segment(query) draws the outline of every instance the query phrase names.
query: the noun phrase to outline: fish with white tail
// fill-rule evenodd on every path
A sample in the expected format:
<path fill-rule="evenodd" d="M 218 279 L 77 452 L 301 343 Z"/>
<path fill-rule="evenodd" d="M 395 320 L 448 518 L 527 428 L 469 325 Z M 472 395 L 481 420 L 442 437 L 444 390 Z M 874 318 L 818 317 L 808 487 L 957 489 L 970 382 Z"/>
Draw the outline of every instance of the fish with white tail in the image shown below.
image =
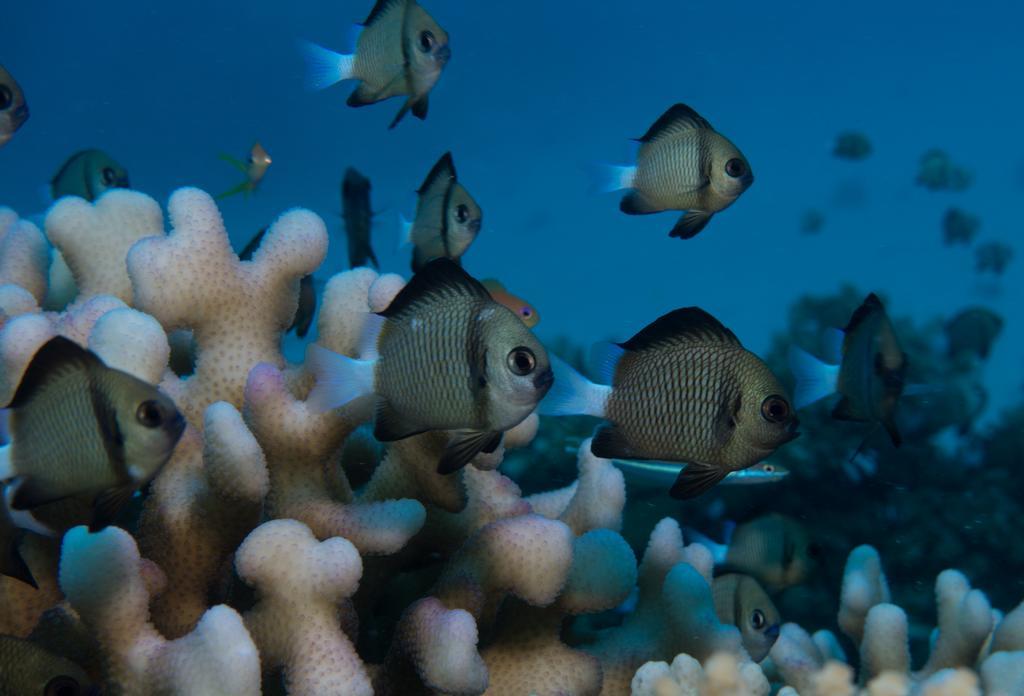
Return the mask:
<path fill-rule="evenodd" d="M 482 226 L 482 210 L 480 206 L 458 179 L 451 153 L 446 151 L 436 162 L 417 191 L 417 204 L 414 219 L 407 223 L 403 221 L 403 241 L 413 244 L 412 270 L 416 272 L 431 260 L 444 257 L 458 262 L 476 239 Z"/>
<path fill-rule="evenodd" d="M 360 83 L 346 101 L 350 107 L 361 107 L 396 96 L 407 96 L 406 101 L 389 126 L 393 129 L 409 111 L 421 120 L 427 117 L 429 93 L 439 78 L 451 55 L 448 33 L 414 0 L 378 0 L 362 25 L 353 54 L 341 54 L 311 43 L 303 43 L 307 66 L 307 82 L 312 89 L 323 89 L 345 80 L 356 80 Z"/>

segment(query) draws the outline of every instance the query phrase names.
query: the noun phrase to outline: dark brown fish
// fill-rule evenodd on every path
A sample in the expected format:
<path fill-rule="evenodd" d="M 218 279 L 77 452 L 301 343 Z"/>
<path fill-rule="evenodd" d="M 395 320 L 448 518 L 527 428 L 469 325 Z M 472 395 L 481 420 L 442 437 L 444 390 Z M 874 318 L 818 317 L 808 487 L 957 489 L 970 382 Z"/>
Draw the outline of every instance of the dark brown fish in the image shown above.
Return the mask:
<path fill-rule="evenodd" d="M 414 245 L 412 267 L 414 273 L 431 260 L 444 257 L 458 262 L 479 234 L 482 224 L 482 210 L 475 200 L 458 180 L 451 153 L 447 151 L 435 164 L 418 190 L 418 199 L 414 221 L 406 227 L 407 239 Z"/>
<path fill-rule="evenodd" d="M 612 424 L 599 427 L 591 447 L 593 454 L 606 459 L 653 460 L 686 463 L 670 492 L 674 498 L 695 498 L 723 480 L 729 473 L 751 467 L 797 436 L 798 421 L 782 386 L 764 362 L 743 347 L 734 334 L 713 317 L 697 307 L 678 309 L 659 318 L 623 344 L 611 344 L 602 360 L 602 378 L 611 382 L 610 387 L 591 383 L 566 364 L 556 361 L 556 385 L 542 406 L 542 413 L 553 415 L 591 415 L 607 419 Z"/>
<path fill-rule="evenodd" d="M 306 336 L 316 312 L 317 300 L 315 283 L 312 274 L 300 278 L 298 305 L 293 320 L 287 331 L 294 330 L 297 336 L 301 338 Z M 259 247 L 268 228 L 264 227 L 255 235 L 239 254 L 239 259 L 248 262 Z"/>
<path fill-rule="evenodd" d="M 341 189 L 342 212 L 348 243 L 349 264 L 351 268 L 365 266 L 368 260 L 374 267 L 379 269 L 379 263 L 371 245 L 371 236 L 373 213 L 370 201 L 371 184 L 369 180 L 355 169 L 350 167 L 346 170 Z"/>

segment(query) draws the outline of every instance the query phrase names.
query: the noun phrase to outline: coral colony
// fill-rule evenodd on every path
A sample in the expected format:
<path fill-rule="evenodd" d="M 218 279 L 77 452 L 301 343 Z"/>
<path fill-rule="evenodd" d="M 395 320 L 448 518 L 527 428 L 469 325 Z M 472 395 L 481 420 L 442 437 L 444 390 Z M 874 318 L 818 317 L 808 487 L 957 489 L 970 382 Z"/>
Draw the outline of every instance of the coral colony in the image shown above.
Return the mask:
<path fill-rule="evenodd" d="M 937 620 L 928 660 L 914 668 L 910 661 L 908 616 L 891 600 L 881 558 L 865 545 L 850 552 L 842 582 L 837 623 L 860 655 L 846 655 L 836 635 L 786 623 L 767 659 L 756 665 L 743 651 L 739 630 L 716 619 L 710 583 L 714 563 L 708 548 L 685 544 L 678 522 L 667 518 L 655 524 L 640 562 L 620 533 L 627 492 L 619 469 L 591 454 L 589 440 L 579 447 L 577 480 L 563 488 L 527 496 L 498 470 L 507 449 L 525 447 L 536 436 L 536 415 L 509 431 L 502 446 L 451 476 L 435 472 L 446 437 L 431 432 L 391 444 L 366 485 L 353 488 L 340 464 L 341 448 L 370 414 L 364 402 L 319 414 L 304 404 L 314 380 L 303 365 L 286 362 L 279 345 L 295 311 L 300 279 L 321 265 L 329 239 L 322 219 L 307 210 L 291 210 L 276 220 L 250 262 L 237 259 L 214 201 L 203 191 L 182 188 L 168 202 L 171 231 L 165 233 L 159 204 L 141 193 L 113 189 L 93 203 L 66 197 L 50 209 L 43 231 L 0 208 L 0 401 L 8 403 L 36 349 L 58 334 L 94 351 L 108 365 L 160 386 L 186 417 L 189 424 L 169 463 L 119 526 L 90 534 L 79 511 L 57 511 L 44 522 L 66 531 L 61 540 L 27 532 L 18 548 L 39 586 L 0 576 L 0 632 L 25 639 L 81 665 L 108 694 L 278 694 L 319 696 L 329 694 L 658 695 L 767 695 L 774 687 L 800 696 L 1024 694 L 1024 604 L 1002 616 L 959 571 L 945 570 L 935 581 Z M 331 277 L 322 294 L 317 343 L 330 350 L 356 358 L 367 312 L 385 309 L 405 280 L 360 268 Z M 618 608 L 626 614 L 621 624 L 568 644 L 563 628 L 572 618 Z M 183 378 L 169 369 L 172 353 L 194 350 L 192 373 Z"/>

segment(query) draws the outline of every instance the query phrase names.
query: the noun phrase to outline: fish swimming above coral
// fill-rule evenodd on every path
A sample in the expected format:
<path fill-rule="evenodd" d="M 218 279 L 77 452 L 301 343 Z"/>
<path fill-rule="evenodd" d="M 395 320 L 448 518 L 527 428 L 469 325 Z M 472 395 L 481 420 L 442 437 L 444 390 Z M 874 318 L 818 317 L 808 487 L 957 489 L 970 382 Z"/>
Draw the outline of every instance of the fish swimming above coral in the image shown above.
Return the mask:
<path fill-rule="evenodd" d="M 924 153 L 920 159 L 916 183 L 932 191 L 943 190 L 963 191 L 969 188 L 974 180 L 972 174 L 960 165 L 954 164 L 947 152 L 937 148 L 932 148 Z"/>
<path fill-rule="evenodd" d="M 805 582 L 820 561 L 821 550 L 798 521 L 785 515 L 770 513 L 737 525 L 726 524 L 724 543 L 717 543 L 700 533 L 690 529 L 686 530 L 686 535 L 693 542 L 704 545 L 711 551 L 717 572 L 726 573 L 738 573 L 750 576 L 755 579 L 768 591 L 774 593 Z"/>
<path fill-rule="evenodd" d="M 512 294 L 498 281 L 494 279 L 485 279 L 480 282 L 496 301 L 516 313 L 527 327 L 532 328 L 536 326 L 540 320 L 539 314 L 533 306 L 524 300 Z"/>
<path fill-rule="evenodd" d="M 171 400 L 153 386 L 129 374 L 106 366 L 95 354 L 60 336 L 46 342 L 36 353 L 27 368 L 10 405 L 12 443 L 0 449 L 0 479 L 12 487 L 11 509 L 20 512 L 73 496 L 92 496 L 93 515 L 90 527 L 94 531 L 109 525 L 136 490 L 152 480 L 168 460 L 185 428 L 185 421 Z"/>
<path fill-rule="evenodd" d="M 790 366 L 796 379 L 795 403 L 798 410 L 836 392 L 841 396 L 832 411 L 834 419 L 877 423 L 885 428 L 895 446 L 901 445 L 901 437 L 895 421 L 896 408 L 904 388 L 907 359 L 901 347 L 892 324 L 879 298 L 871 292 L 853 314 L 844 330 L 835 329 L 829 332 L 828 362 L 823 361 L 792 345 L 790 351 Z"/>
<path fill-rule="evenodd" d="M 375 268 L 379 268 L 379 263 L 371 245 L 371 237 L 373 214 L 370 198 L 371 185 L 370 180 L 350 166 L 346 171 L 341 186 L 342 214 L 347 237 L 349 265 L 353 268 L 366 265 L 368 260 Z"/>
<path fill-rule="evenodd" d="M 782 385 L 762 360 L 744 348 L 733 333 L 707 312 L 693 306 L 672 311 L 652 322 L 623 344 L 607 344 L 596 349 L 602 384 L 592 383 L 563 361 L 554 358 L 555 386 L 540 407 L 543 415 L 591 415 L 610 421 L 597 429 L 590 448 L 594 455 L 605 459 L 650 460 L 685 463 L 670 491 L 671 497 L 684 499 L 699 496 L 721 482 L 731 472 L 749 468 L 798 436 L 798 420 Z"/>
<path fill-rule="evenodd" d="M 709 122 L 690 107 L 680 103 L 669 108 L 637 141 L 641 142 L 634 166 L 612 166 L 603 168 L 598 186 L 605 191 L 630 189 L 620 202 L 620 211 L 631 215 L 650 214 L 673 210 L 687 211 L 670 232 L 670 236 L 687 239 L 701 232 L 715 214 L 730 206 L 754 181 L 750 165 L 736 146 L 713 128 Z"/>
<path fill-rule="evenodd" d="M 762 462 L 745 469 L 730 472 L 719 485 L 728 486 L 747 486 L 777 483 L 783 481 L 790 473 L 786 467 L 768 462 Z M 617 459 L 613 462 L 630 478 L 641 477 L 658 480 L 665 479 L 673 479 L 679 474 L 679 464 L 670 462 L 646 461 L 634 461 Z"/>
<path fill-rule="evenodd" d="M 219 157 L 233 166 L 244 174 L 245 178 L 236 186 L 216 196 L 217 201 L 241 193 L 246 197 L 257 189 L 265 176 L 267 171 L 272 163 L 270 156 L 260 143 L 255 142 L 245 162 L 222 152 Z"/>
<path fill-rule="evenodd" d="M 755 662 L 759 662 L 765 658 L 778 638 L 782 619 L 774 603 L 754 577 L 737 573 L 728 573 L 713 578 L 712 591 L 716 614 L 721 622 L 736 626 L 740 631 L 744 648 Z"/>
<path fill-rule="evenodd" d="M 993 241 L 978 246 L 975 251 L 975 269 L 977 273 L 988 273 L 998 276 L 1003 274 L 1013 256 L 1013 249 L 1005 243 Z"/>
<path fill-rule="evenodd" d="M 312 274 L 307 274 L 301 278 L 299 288 L 299 295 L 297 308 L 292 322 L 287 331 L 295 331 L 296 335 L 301 338 L 305 337 L 311 325 L 316 312 L 317 302 L 317 296 L 315 280 Z M 264 227 L 260 229 L 239 254 L 239 259 L 248 262 L 259 247 L 268 228 Z"/>
<path fill-rule="evenodd" d="M 450 473 L 464 466 L 480 452 L 493 452 L 501 442 L 502 434 L 527 418 L 550 388 L 553 379 L 546 350 L 517 316 L 494 300 L 484 287 L 452 261 L 444 258 L 434 260 L 417 273 L 372 324 L 379 333 L 375 341 L 372 335 L 363 344 L 376 347 L 356 361 L 312 343 L 307 350 L 307 361 L 318 380 L 306 403 L 316 410 L 335 409 L 365 395 L 375 396 L 374 437 L 387 443 L 429 431 L 452 431 L 451 438 L 438 464 L 439 473 Z"/>
<path fill-rule="evenodd" d="M 427 116 L 430 92 L 438 80 L 451 55 L 448 33 L 414 0 L 378 0 L 364 22 L 356 40 L 354 54 L 341 54 L 311 43 L 303 43 L 307 66 L 307 82 L 312 89 L 323 89 L 345 80 L 356 80 L 360 83 L 348 98 L 347 104 L 352 107 L 361 107 L 397 96 L 407 96 L 405 102 L 390 124 L 392 130 L 410 110 L 414 116 L 422 120 Z"/>
<path fill-rule="evenodd" d="M 948 246 L 959 244 L 967 245 L 971 244 L 977 234 L 981 224 L 980 218 L 955 207 L 949 207 L 943 218 L 943 235 L 944 243 Z"/>
<path fill-rule="evenodd" d="M 71 156 L 60 168 L 51 181 L 51 193 L 55 200 L 65 196 L 77 196 L 89 201 L 94 201 L 107 191 L 116 188 L 129 188 L 130 184 L 127 170 L 107 154 L 99 149 L 90 149 L 81 151 Z"/>
<path fill-rule="evenodd" d="M 947 322 L 944 328 L 950 358 L 956 359 L 965 355 L 984 360 L 989 356 L 992 346 L 1002 331 L 1005 322 L 1000 315 L 985 307 L 969 307 L 959 312 Z"/>
<path fill-rule="evenodd" d="M 479 234 L 482 224 L 482 210 L 475 200 L 458 180 L 451 153 L 447 151 L 434 165 L 417 191 L 418 197 L 415 215 L 411 223 L 403 221 L 403 237 L 413 244 L 412 270 L 416 272 L 431 260 L 444 257 L 458 262 Z"/>
<path fill-rule="evenodd" d="M 866 159 L 872 153 L 872 146 L 870 141 L 865 134 L 855 131 L 845 131 L 838 134 L 833 150 L 833 155 L 840 159 L 855 161 Z"/>
<path fill-rule="evenodd" d="M 0 148 L 12 138 L 15 133 L 27 120 L 29 116 L 29 109 L 23 91 L 14 77 L 0 64 Z"/>

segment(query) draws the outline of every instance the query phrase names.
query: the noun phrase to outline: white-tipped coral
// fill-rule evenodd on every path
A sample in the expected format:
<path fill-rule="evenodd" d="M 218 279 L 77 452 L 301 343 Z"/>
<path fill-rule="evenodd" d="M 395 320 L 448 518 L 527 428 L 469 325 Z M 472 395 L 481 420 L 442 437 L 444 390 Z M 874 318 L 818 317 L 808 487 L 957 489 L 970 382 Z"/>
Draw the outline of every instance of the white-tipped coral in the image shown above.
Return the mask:
<path fill-rule="evenodd" d="M 362 662 L 338 621 L 339 608 L 357 589 L 363 569 L 359 553 L 351 543 L 338 537 L 319 542 L 305 525 L 293 520 L 275 520 L 263 524 L 250 533 L 237 551 L 235 563 L 239 576 L 257 590 L 257 603 L 245 616 L 245 622 L 260 649 L 264 672 L 282 668 L 286 687 L 292 696 L 319 696 L 325 694 L 345 694 L 353 696 L 372 696 L 370 680 Z"/>
<path fill-rule="evenodd" d="M 239 615 L 227 606 L 217 606 L 206 611 L 192 632 L 176 640 L 169 641 L 159 634 L 149 621 L 150 590 L 144 578 L 144 565 L 133 539 L 126 531 L 112 527 L 91 535 L 85 527 L 76 527 L 65 535 L 60 568 L 60 585 L 70 603 L 99 641 L 106 659 L 106 682 L 112 691 L 130 696 L 215 694 L 249 696 L 260 691 L 260 662 L 256 648 Z"/>
<path fill-rule="evenodd" d="M 10 316 L 32 310 L 28 308 L 27 301 L 29 296 L 36 306 L 41 305 L 45 297 L 47 284 L 48 250 L 46 239 L 35 225 L 19 218 L 12 210 L 0 207 L 0 309 Z M 16 292 L 12 286 L 17 286 L 21 292 Z"/>
<path fill-rule="evenodd" d="M 730 653 L 715 653 L 707 659 L 703 666 L 700 662 L 686 654 L 679 654 L 670 665 L 664 662 L 650 662 L 643 665 L 636 673 L 631 684 L 631 696 L 767 696 L 771 686 L 759 667 L 749 660 L 745 661 Z"/>

